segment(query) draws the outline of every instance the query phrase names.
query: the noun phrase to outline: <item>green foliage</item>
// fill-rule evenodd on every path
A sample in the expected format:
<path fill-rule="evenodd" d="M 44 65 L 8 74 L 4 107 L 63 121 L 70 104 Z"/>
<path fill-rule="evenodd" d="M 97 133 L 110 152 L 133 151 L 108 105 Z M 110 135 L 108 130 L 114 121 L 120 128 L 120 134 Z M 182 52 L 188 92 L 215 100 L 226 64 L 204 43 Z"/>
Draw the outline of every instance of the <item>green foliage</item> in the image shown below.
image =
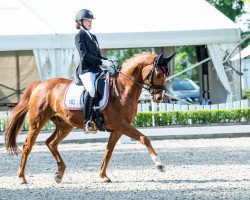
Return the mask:
<path fill-rule="evenodd" d="M 152 116 L 154 116 L 155 125 L 158 126 L 179 125 L 200 124 L 225 123 L 234 123 L 246 121 L 249 122 L 250 120 L 250 108 L 245 109 L 222 110 L 210 110 L 188 111 L 179 112 L 181 111 L 166 112 L 142 112 L 138 113 L 135 119 L 134 120 L 133 125 L 139 127 L 148 127 L 152 126 Z"/>
<path fill-rule="evenodd" d="M 135 120 L 133 124 L 138 127 L 138 126 L 141 127 L 145 126 L 149 127 L 147 126 L 152 126 L 152 116 L 151 112 L 141 112 L 141 115 L 136 116 L 137 120 Z"/>
<path fill-rule="evenodd" d="M 250 99 L 250 90 L 245 90 L 243 93 L 243 99 Z"/>
<path fill-rule="evenodd" d="M 173 123 L 173 120 L 175 120 L 175 113 L 173 112 L 156 112 L 154 116 L 155 120 L 155 122 L 156 120 L 159 126 L 164 126 L 169 125 Z M 152 119 L 152 114 L 150 111 L 150 116 Z M 140 114 L 135 117 L 138 119 L 137 116 L 139 117 L 140 115 Z"/>
<path fill-rule="evenodd" d="M 245 41 L 242 45 L 241 47 L 242 49 L 246 48 L 249 44 L 250 46 L 250 39 L 249 38 L 246 40 Z M 248 31 L 243 33 L 242 34 L 242 38 L 244 38 L 249 35 L 250 35 L 250 31 Z"/>
<path fill-rule="evenodd" d="M 235 20 L 237 16 L 241 16 L 244 12 L 243 8 L 244 2 L 241 0 L 207 0 L 207 2 L 208 2 L 214 6 L 225 15 L 233 21 L 235 21 Z"/>
<path fill-rule="evenodd" d="M 146 52 L 151 52 L 155 50 L 152 48 L 138 48 L 136 49 L 128 49 L 112 50 L 108 50 L 107 55 L 110 58 L 114 60 L 117 60 L 118 62 L 118 66 L 121 66 L 123 62 L 131 57 L 132 55 L 140 53 L 145 51 Z"/>
<path fill-rule="evenodd" d="M 180 46 L 176 47 L 176 52 L 177 54 L 175 58 L 175 63 L 174 74 L 178 73 L 178 72 L 190 67 L 197 62 L 196 55 L 196 51 L 195 46 Z M 196 82 L 198 82 L 198 75 L 197 68 L 193 68 L 195 69 L 190 70 L 185 73 L 182 74 L 178 77 L 183 78 L 187 78 L 191 79 Z"/>

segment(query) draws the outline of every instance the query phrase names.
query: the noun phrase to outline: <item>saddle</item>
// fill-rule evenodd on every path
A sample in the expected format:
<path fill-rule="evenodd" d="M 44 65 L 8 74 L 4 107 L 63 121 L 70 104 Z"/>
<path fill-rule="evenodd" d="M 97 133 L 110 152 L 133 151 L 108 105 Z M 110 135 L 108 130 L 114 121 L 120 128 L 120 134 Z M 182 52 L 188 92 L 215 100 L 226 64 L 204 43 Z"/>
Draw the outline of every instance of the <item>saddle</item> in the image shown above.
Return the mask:
<path fill-rule="evenodd" d="M 97 127 L 100 131 L 105 131 L 104 124 L 104 120 L 103 116 L 100 111 L 101 110 L 106 106 L 108 97 L 104 98 L 105 94 L 106 96 L 109 90 L 106 90 L 107 87 L 105 83 L 105 82 L 107 83 L 106 79 L 109 78 L 109 72 L 105 70 L 101 73 L 96 75 L 98 76 L 96 78 L 95 85 L 96 95 L 94 101 L 94 106 L 92 112 L 92 119 L 95 123 Z M 83 86 L 83 84 L 78 74 L 76 76 L 75 82 L 74 80 L 75 85 L 79 86 Z M 105 101 L 106 98 L 106 104 L 103 105 L 102 101 Z M 84 95 L 85 91 L 86 90 L 84 90 L 81 95 Z M 80 102 L 82 106 L 84 103 L 84 102 Z M 106 86 L 106 88 L 104 87 Z M 106 91 L 106 95 L 105 93 Z M 81 99 L 83 99 L 82 97 Z"/>

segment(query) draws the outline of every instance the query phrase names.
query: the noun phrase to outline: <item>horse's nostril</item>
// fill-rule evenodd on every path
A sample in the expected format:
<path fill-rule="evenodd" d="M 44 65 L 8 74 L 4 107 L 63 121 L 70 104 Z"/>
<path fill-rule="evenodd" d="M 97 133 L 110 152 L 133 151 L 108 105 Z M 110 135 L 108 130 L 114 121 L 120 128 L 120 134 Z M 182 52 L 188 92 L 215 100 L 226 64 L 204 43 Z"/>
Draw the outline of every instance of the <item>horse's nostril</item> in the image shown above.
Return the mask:
<path fill-rule="evenodd" d="M 157 101 L 160 101 L 161 99 L 161 97 L 157 97 Z"/>

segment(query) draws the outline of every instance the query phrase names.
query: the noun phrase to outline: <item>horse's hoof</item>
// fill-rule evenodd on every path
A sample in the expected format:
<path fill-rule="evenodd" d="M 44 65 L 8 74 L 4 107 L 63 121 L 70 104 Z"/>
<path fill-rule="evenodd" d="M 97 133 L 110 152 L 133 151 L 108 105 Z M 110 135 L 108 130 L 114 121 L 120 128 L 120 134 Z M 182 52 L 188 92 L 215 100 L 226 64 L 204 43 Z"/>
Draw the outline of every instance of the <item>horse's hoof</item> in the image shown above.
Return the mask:
<path fill-rule="evenodd" d="M 164 165 L 158 165 L 156 166 L 159 171 L 162 172 L 166 172 L 165 167 Z"/>
<path fill-rule="evenodd" d="M 27 184 L 27 182 L 25 178 L 19 178 L 20 185 L 21 184 Z"/>
<path fill-rule="evenodd" d="M 62 178 L 58 175 L 58 171 L 57 174 L 56 172 L 54 176 L 56 183 L 60 183 L 62 180 Z"/>
<path fill-rule="evenodd" d="M 107 178 L 103 178 L 102 181 L 102 183 L 111 183 L 112 182 L 111 179 Z"/>

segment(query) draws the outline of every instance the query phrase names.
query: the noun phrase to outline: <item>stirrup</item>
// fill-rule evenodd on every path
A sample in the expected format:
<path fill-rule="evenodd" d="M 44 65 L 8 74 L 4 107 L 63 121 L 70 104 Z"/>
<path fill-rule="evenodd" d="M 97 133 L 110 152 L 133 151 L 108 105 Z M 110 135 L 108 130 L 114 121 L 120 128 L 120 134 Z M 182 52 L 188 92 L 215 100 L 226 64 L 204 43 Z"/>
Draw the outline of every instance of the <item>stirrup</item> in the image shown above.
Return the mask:
<path fill-rule="evenodd" d="M 85 131 L 85 133 L 90 134 L 88 133 L 95 134 L 96 134 L 97 130 L 96 125 L 94 121 L 89 121 L 91 120 L 87 121 L 84 127 Z"/>

